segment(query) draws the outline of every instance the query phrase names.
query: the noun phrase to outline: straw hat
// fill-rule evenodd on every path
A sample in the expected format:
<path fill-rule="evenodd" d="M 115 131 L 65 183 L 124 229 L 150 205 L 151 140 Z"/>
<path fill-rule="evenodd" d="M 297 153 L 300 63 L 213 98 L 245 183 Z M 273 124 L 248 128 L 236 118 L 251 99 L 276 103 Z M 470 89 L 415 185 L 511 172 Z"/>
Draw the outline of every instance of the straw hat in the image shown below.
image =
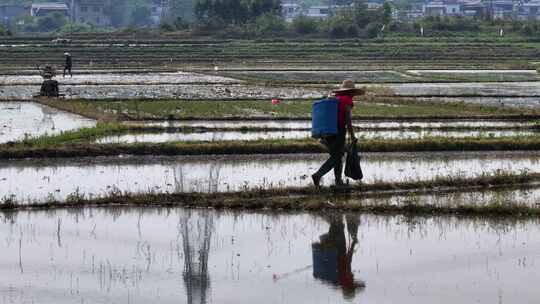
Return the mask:
<path fill-rule="evenodd" d="M 347 79 L 342 82 L 342 86 L 338 89 L 333 91 L 333 93 L 346 93 L 354 95 L 361 95 L 365 94 L 365 90 L 360 88 L 356 88 L 354 81 L 350 79 Z"/>

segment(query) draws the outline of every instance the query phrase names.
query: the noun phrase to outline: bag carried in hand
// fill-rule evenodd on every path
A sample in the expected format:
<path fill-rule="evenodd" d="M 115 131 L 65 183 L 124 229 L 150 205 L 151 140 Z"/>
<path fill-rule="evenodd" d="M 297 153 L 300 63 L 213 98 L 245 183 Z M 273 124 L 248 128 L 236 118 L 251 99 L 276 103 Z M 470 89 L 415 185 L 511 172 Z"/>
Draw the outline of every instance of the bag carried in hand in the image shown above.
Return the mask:
<path fill-rule="evenodd" d="M 363 174 L 362 170 L 360 166 L 360 158 L 358 152 L 356 141 L 352 141 L 349 148 L 347 152 L 345 170 L 345 176 L 346 176 L 355 180 L 360 180 L 363 178 Z"/>

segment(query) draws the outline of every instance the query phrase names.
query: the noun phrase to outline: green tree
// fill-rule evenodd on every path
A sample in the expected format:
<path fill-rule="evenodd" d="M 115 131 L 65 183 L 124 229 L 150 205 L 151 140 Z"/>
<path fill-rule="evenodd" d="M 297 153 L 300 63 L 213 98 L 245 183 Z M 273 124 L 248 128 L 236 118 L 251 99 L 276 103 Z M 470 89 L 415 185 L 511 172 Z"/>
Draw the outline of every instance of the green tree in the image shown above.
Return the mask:
<path fill-rule="evenodd" d="M 130 25 L 135 27 L 139 27 L 148 26 L 152 25 L 151 12 L 149 8 L 145 6 L 139 6 L 134 9 L 131 14 L 131 18 Z"/>
<path fill-rule="evenodd" d="M 193 0 L 169 0 L 169 7 L 167 19 L 171 22 L 175 22 L 176 18 L 180 18 L 185 21 L 192 21 L 194 17 L 194 4 Z"/>
<path fill-rule="evenodd" d="M 292 21 L 291 28 L 294 32 L 301 35 L 318 33 L 319 29 L 319 23 L 317 20 L 303 16 L 298 16 Z"/>
<path fill-rule="evenodd" d="M 38 17 L 37 19 L 33 19 L 35 20 L 36 30 L 42 32 L 49 32 L 57 30 L 64 26 L 67 22 L 67 21 L 66 17 L 62 14 L 57 12 L 56 13 L 50 14 L 47 15 L 42 17 Z"/>
<path fill-rule="evenodd" d="M 254 21 L 258 17 L 268 13 L 275 15 L 281 14 L 281 5 L 280 0 L 196 0 L 194 9 L 196 17 L 201 21 L 204 22 L 219 20 L 226 24 L 239 25 Z"/>
<path fill-rule="evenodd" d="M 274 15 L 269 13 L 265 13 L 257 18 L 254 24 L 258 35 L 279 34 L 286 32 L 287 27 L 284 20 L 279 16 Z"/>
<path fill-rule="evenodd" d="M 386 25 L 387 25 L 391 22 L 392 18 L 392 9 L 393 11 L 391 4 L 388 2 L 384 2 L 382 9 L 382 18 L 381 22 Z"/>
<path fill-rule="evenodd" d="M 129 6 L 128 4 L 128 0 L 115 0 L 110 2 L 110 4 L 105 10 L 106 14 L 111 18 L 111 25 L 117 28 L 125 26 L 127 22 L 128 10 Z"/>
<path fill-rule="evenodd" d="M 7 31 L 4 26 L 0 24 L 0 36 L 7 36 Z"/>

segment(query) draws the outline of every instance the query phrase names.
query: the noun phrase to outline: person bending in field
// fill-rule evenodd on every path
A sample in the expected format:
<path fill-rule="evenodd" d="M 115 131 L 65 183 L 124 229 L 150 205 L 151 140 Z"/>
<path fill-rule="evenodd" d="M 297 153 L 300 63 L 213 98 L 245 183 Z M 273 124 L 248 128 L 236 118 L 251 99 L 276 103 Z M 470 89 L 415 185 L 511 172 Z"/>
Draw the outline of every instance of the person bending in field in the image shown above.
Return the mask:
<path fill-rule="evenodd" d="M 67 76 L 66 75 L 66 71 L 69 72 L 70 77 L 72 77 L 72 58 L 70 54 L 70 53 L 65 52 L 67 53 L 64 53 L 65 59 L 65 63 L 63 73 L 63 77 Z"/>
<path fill-rule="evenodd" d="M 352 140 L 356 142 L 356 139 L 352 124 L 352 109 L 354 106 L 353 97 L 362 95 L 366 92 L 362 89 L 356 88 L 354 82 L 351 80 L 345 80 L 339 89 L 333 92 L 339 101 L 338 108 L 338 134 L 325 137 L 321 141 L 328 149 L 330 156 L 328 160 L 324 163 L 322 165 L 318 171 L 312 175 L 312 179 L 315 186 L 320 186 L 320 181 L 323 176 L 333 169 L 335 178 L 335 184 L 338 186 L 343 185 L 342 175 L 343 167 L 343 158 L 345 150 L 346 138 L 347 131 L 348 131 Z"/>

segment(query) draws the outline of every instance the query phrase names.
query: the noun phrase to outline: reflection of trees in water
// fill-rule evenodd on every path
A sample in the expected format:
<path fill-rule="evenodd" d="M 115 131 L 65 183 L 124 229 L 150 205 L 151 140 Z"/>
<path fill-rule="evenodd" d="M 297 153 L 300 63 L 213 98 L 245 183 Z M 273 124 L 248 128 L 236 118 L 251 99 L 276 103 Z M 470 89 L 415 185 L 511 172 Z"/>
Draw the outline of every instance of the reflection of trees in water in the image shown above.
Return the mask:
<path fill-rule="evenodd" d="M 53 117 L 56 113 L 55 111 L 47 107 L 40 107 L 40 108 L 42 112 L 42 116 L 41 120 L 37 123 L 36 129 L 47 128 L 45 129 L 54 130 L 55 128 L 55 123 Z"/>
<path fill-rule="evenodd" d="M 344 297 L 350 299 L 354 298 L 357 292 L 365 287 L 365 283 L 359 280 L 355 280 L 351 265 L 358 241 L 357 235 L 360 221 L 357 215 L 330 214 L 326 218 L 330 225 L 328 232 L 320 236 L 319 241 L 312 244 L 313 256 L 313 273 L 314 277 L 325 282 L 341 288 L 343 292 Z"/>
<path fill-rule="evenodd" d="M 217 192 L 218 190 L 219 183 L 220 179 L 220 173 L 222 166 L 222 165 L 216 162 L 215 162 L 210 165 L 210 166 L 208 182 L 208 192 L 212 193 L 213 192 Z"/>
<path fill-rule="evenodd" d="M 189 210 L 187 210 L 180 220 L 180 227 L 182 238 L 182 242 L 184 254 L 184 267 L 183 278 L 185 285 L 187 295 L 188 303 L 206 303 L 207 293 L 210 287 L 210 280 L 208 272 L 208 259 L 213 228 L 213 214 L 206 212 L 195 213 Z"/>
<path fill-rule="evenodd" d="M 179 193 L 184 192 L 184 176 L 183 169 L 182 165 L 178 165 L 173 168 L 173 174 L 174 182 L 175 192 Z"/>
<path fill-rule="evenodd" d="M 196 190 L 201 191 L 212 193 L 218 191 L 220 181 L 222 165 L 217 162 L 212 162 L 209 166 L 208 176 L 207 180 L 198 181 L 194 176 L 189 184 L 191 189 L 186 189 L 185 185 L 186 181 L 186 175 L 184 172 L 184 164 L 179 164 L 174 167 L 173 173 L 175 192 L 180 192 Z"/>

